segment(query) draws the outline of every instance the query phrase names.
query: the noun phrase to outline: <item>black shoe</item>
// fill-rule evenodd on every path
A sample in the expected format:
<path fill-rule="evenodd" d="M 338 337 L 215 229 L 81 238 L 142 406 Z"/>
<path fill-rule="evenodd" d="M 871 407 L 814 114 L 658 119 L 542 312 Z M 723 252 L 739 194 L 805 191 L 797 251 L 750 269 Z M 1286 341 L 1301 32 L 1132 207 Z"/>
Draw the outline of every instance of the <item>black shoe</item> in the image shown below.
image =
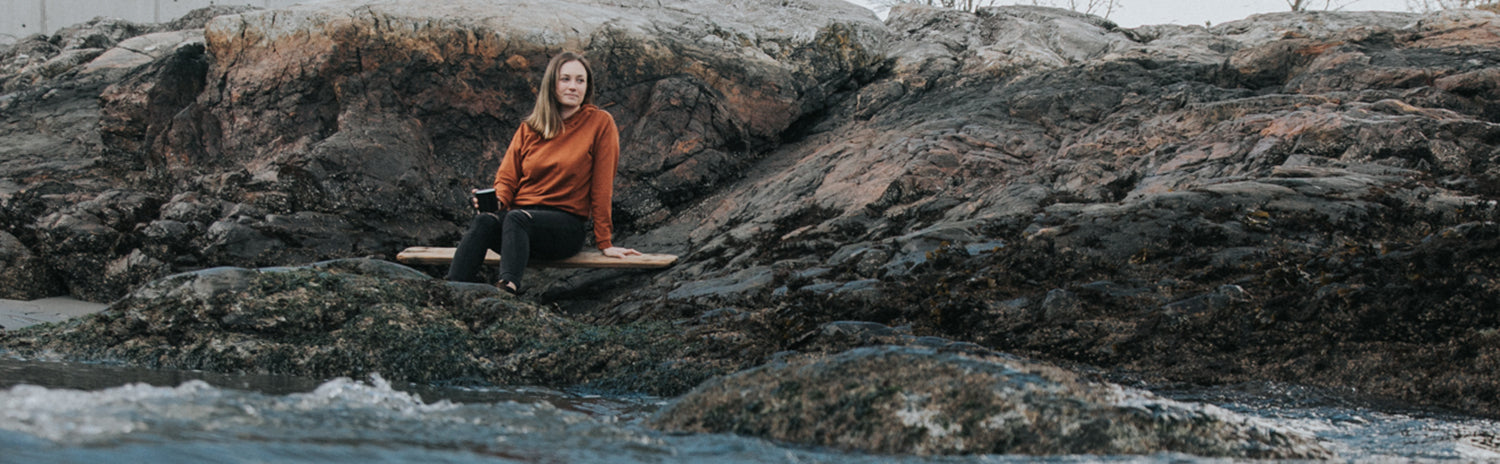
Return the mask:
<path fill-rule="evenodd" d="M 503 280 L 496 282 L 496 286 L 510 294 L 519 296 L 521 293 L 517 285 L 513 287 L 514 283 Z"/>

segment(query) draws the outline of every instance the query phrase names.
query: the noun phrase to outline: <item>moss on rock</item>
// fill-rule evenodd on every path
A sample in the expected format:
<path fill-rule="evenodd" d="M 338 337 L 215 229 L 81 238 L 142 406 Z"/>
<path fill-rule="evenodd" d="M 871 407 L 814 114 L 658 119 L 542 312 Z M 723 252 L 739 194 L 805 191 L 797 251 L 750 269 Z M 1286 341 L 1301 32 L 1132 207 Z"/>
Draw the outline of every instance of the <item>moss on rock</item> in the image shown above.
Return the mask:
<path fill-rule="evenodd" d="M 325 378 L 378 373 L 390 379 L 426 383 L 518 384 L 594 388 L 668 395 L 683 392 L 707 378 L 739 366 L 732 361 L 688 356 L 702 341 L 681 336 L 666 322 L 644 322 L 613 326 L 598 326 L 575 321 L 486 285 L 452 283 L 430 278 L 405 266 L 374 260 L 355 259 L 324 262 L 306 266 L 262 269 L 218 268 L 171 276 L 146 284 L 100 314 L 59 325 L 48 325 L 0 335 L 0 345 L 24 355 L 123 363 L 156 368 L 193 369 L 220 372 L 261 372 Z"/>
<path fill-rule="evenodd" d="M 1049 365 L 979 352 L 960 353 L 930 348 L 886 346 L 853 349 L 830 357 L 809 356 L 757 368 L 710 381 L 654 417 L 653 425 L 671 431 L 735 433 L 805 444 L 884 453 L 955 454 L 1142 454 L 1178 452 L 1209 456 L 1252 458 L 1324 458 L 1332 456 L 1312 439 L 1275 430 L 1215 407 L 1177 403 L 1143 392 L 1086 381 L 1075 374 Z"/>

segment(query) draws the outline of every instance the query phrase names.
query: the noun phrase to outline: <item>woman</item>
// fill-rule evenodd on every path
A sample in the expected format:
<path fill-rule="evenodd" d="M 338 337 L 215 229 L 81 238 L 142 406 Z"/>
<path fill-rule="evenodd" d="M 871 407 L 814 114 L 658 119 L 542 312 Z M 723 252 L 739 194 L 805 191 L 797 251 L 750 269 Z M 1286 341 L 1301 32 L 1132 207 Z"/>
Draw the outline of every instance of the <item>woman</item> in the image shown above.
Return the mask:
<path fill-rule="evenodd" d="M 596 246 L 607 256 L 618 258 L 642 254 L 635 250 L 612 245 L 611 205 L 614 176 L 618 160 L 618 130 L 610 114 L 593 105 L 592 69 L 583 57 L 568 51 L 555 56 L 547 66 L 534 109 L 516 131 L 493 181 L 500 211 L 479 213 L 458 247 L 447 276 L 447 280 L 476 282 L 487 248 L 502 255 L 498 287 L 516 294 L 529 259 L 562 259 L 576 254 L 582 246 L 586 221 L 592 219 Z"/>

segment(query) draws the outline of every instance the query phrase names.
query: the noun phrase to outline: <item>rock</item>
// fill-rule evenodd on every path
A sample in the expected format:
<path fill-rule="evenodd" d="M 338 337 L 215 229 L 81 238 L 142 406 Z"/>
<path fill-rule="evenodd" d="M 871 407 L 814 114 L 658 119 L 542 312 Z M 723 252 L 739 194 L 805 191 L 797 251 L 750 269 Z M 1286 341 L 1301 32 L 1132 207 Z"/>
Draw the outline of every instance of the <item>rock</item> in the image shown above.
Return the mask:
<path fill-rule="evenodd" d="M 1114 24 L 1097 17 L 1054 8 L 1019 6 L 981 9 L 977 14 L 950 9 L 926 7 L 915 4 L 902 4 L 892 8 L 887 26 L 904 35 L 892 54 L 896 59 L 894 69 L 908 86 L 921 89 L 936 85 L 942 80 L 963 79 L 972 76 L 1003 76 L 1044 69 L 1054 69 L 1095 59 L 1130 43 L 1130 38 Z"/>
<path fill-rule="evenodd" d="M 1064 289 L 1055 289 L 1048 292 L 1040 307 L 1040 318 L 1049 321 L 1077 320 L 1084 315 L 1083 303 L 1078 296 Z"/>
<path fill-rule="evenodd" d="M 412 187 L 447 184 L 483 185 L 498 161 L 494 147 L 502 147 L 526 105 L 529 83 L 556 47 L 577 48 L 596 57 L 604 105 L 614 112 L 628 150 L 622 155 L 623 186 L 636 191 L 620 209 L 638 212 L 620 219 L 627 223 L 638 216 L 652 217 L 661 206 L 669 207 L 697 197 L 752 159 L 728 154 L 774 143 L 798 116 L 824 106 L 829 95 L 878 63 L 884 31 L 870 16 L 828 1 L 785 4 L 699 1 L 663 8 L 652 5 L 575 3 L 559 11 L 549 6 L 543 18 L 501 0 L 438 4 L 406 2 L 361 6 L 346 2 L 246 14 L 208 24 L 209 53 L 232 66 L 211 71 L 215 92 L 199 99 L 206 116 L 220 121 L 258 120 L 264 127 L 203 135 L 219 150 L 167 161 L 163 168 L 195 170 L 256 155 L 265 148 L 292 154 L 286 161 L 250 175 L 280 184 L 296 180 L 292 201 L 326 211 L 349 208 L 382 211 L 384 215 L 430 217 L 431 204 L 453 204 L 460 191 L 431 192 L 412 199 Z M 362 62 L 385 64 L 362 72 L 331 75 L 324 81 L 265 79 L 284 69 L 333 69 Z M 394 89 L 381 82 L 408 82 L 427 116 L 413 119 L 391 105 Z M 283 95 L 326 95 L 330 98 L 285 107 Z M 470 130 L 426 134 L 427 128 L 472 125 Z M 257 119 L 250 115 L 270 110 L 290 117 Z M 332 182 L 334 172 L 349 174 L 349 181 Z M 483 81 L 467 81 L 469 75 L 492 75 Z M 295 44 L 296 54 L 277 52 Z M 446 17 L 453 21 L 431 22 L 430 17 Z M 487 102 L 474 107 L 473 97 Z"/>
<path fill-rule="evenodd" d="M 48 264 L 60 272 L 70 287 L 70 293 L 95 298 L 105 297 L 100 293 L 104 280 L 100 279 L 99 270 L 104 269 L 115 244 L 120 242 L 121 237 L 119 232 L 103 224 L 98 217 L 86 212 L 55 213 L 41 219 L 37 225 L 38 233 L 48 245 Z"/>
<path fill-rule="evenodd" d="M 122 74 L 148 64 L 174 51 L 183 44 L 196 43 L 201 45 L 202 39 L 201 30 L 187 30 L 146 34 L 121 41 L 117 46 L 110 48 L 86 64 L 80 72 L 86 73 L 118 72 Z M 197 92 L 188 92 L 189 97 Z"/>
<path fill-rule="evenodd" d="M 874 347 L 853 350 L 826 358 L 807 357 L 776 363 L 710 381 L 669 405 L 651 420 L 652 426 L 671 432 L 735 433 L 800 444 L 876 453 L 950 454 L 1109 455 L 1175 452 L 1214 457 L 1329 459 L 1333 455 L 1308 437 L 1264 427 L 1249 419 L 1215 407 L 1177 403 L 1145 392 L 1089 382 L 1054 366 L 1006 358 L 909 347 Z"/>
<path fill-rule="evenodd" d="M 105 18 L 96 18 L 88 22 L 60 29 L 53 35 L 36 35 L 23 39 L 0 56 L 0 89 L 7 93 L 30 89 L 64 75 L 91 61 L 124 40 L 150 31 L 150 27 L 124 20 Z"/>
<path fill-rule="evenodd" d="M 274 238 L 267 236 L 256 229 L 233 220 L 225 219 L 210 225 L 203 239 L 208 245 L 204 251 L 209 254 L 218 255 L 234 260 L 255 260 L 261 255 L 285 248 L 285 244 Z"/>
<path fill-rule="evenodd" d="M 869 11 L 841 2 L 684 0 L 663 5 L 653 2 L 574 2 L 563 8 L 502 0 L 433 3 L 349 1 L 270 11 L 216 8 L 195 13 L 180 23 L 148 27 L 107 20 L 18 44 L 7 52 L 9 93 L 0 105 L 37 120 L 1 128 L 13 178 L 68 172 L 85 195 L 125 188 L 154 191 L 165 197 L 196 195 L 200 202 L 252 205 L 276 217 L 195 217 L 198 250 L 172 244 L 143 252 L 180 270 L 215 264 L 251 266 L 352 256 L 389 256 L 410 244 L 451 245 L 469 218 L 464 198 L 469 187 L 488 184 L 506 143 L 532 102 L 533 82 L 548 58 L 562 47 L 584 51 L 599 69 L 600 102 L 619 122 L 625 149 L 617 197 L 617 231 L 653 226 L 737 176 L 765 150 L 797 135 L 796 120 L 824 109 L 879 73 L 889 33 Z M 225 247 L 226 221 L 275 237 L 276 246 Z M 128 285 L 89 294 L 91 299 L 124 294 Z M 194 222 L 159 216 L 119 230 L 128 234 L 158 219 Z M 135 248 L 116 248 L 108 259 L 122 258 Z M 35 219 L 57 211 L 28 213 Z"/>
<path fill-rule="evenodd" d="M 951 353 L 977 353 L 989 356 L 998 356 L 1019 360 L 1019 357 L 993 352 L 975 344 L 932 336 L 920 336 L 913 334 L 910 326 L 891 327 L 883 324 L 864 321 L 834 321 L 823 324 L 815 330 L 805 334 L 795 342 L 794 346 L 800 353 L 830 355 L 855 349 L 876 346 L 903 346 L 929 348 Z"/>
<path fill-rule="evenodd" d="M 170 272 L 171 268 L 168 264 L 158 260 L 139 249 L 134 249 L 130 254 L 110 262 L 105 266 L 102 273 L 98 274 L 98 278 L 104 281 L 105 285 L 127 285 Z"/>
<path fill-rule="evenodd" d="M 717 341 L 681 334 L 666 323 L 649 323 L 599 327 L 568 320 L 543 307 L 517 300 L 488 285 L 446 283 L 401 265 L 377 260 L 354 259 L 321 262 L 303 266 L 256 269 L 220 267 L 166 277 L 142 286 L 101 313 L 62 324 L 36 326 L 13 332 L 0 332 L 0 345 L 16 354 L 77 360 L 121 362 L 155 368 L 288 374 L 322 378 L 362 376 L 374 373 L 396 380 L 428 383 L 567 386 L 672 395 L 739 364 L 734 360 L 689 360 L 688 350 L 716 350 Z M 150 266 L 149 260 L 134 253 L 121 267 Z"/>
<path fill-rule="evenodd" d="M 67 50 L 35 67 L 35 71 L 41 78 L 48 79 L 55 77 L 80 65 L 91 61 L 103 53 L 104 49 L 96 48 L 88 48 L 84 49 L 75 49 Z"/>
<path fill-rule="evenodd" d="M 125 190 L 112 190 L 91 199 L 73 204 L 65 211 L 51 214 L 30 225 L 45 246 L 48 264 L 69 286 L 69 292 L 86 299 L 113 300 L 112 290 L 145 279 L 153 278 L 169 268 L 136 248 L 140 237 L 130 234 L 136 224 L 155 214 L 161 201 L 148 194 Z"/>
<path fill-rule="evenodd" d="M 32 300 L 47 297 L 64 291 L 61 283 L 48 267 L 46 262 L 35 254 L 13 235 L 0 230 L 0 290 L 0 298 L 19 300 Z"/>
<path fill-rule="evenodd" d="M 882 300 L 849 302 L 788 291 L 774 303 L 799 335 L 832 320 L 872 321 L 1046 358 L 1169 376 L 1173 380 L 1212 383 L 1270 378 L 1371 391 L 1414 402 L 1493 411 L 1497 403 L 1458 391 L 1486 391 L 1493 348 L 1484 334 L 1459 328 L 1492 325 L 1483 304 L 1496 296 L 1487 279 L 1441 279 L 1444 290 L 1412 290 L 1415 299 L 1372 297 L 1371 288 L 1407 288 L 1411 281 L 1353 271 L 1384 255 L 1423 269 L 1449 261 L 1475 276 L 1492 272 L 1485 238 L 1458 246 L 1465 258 L 1423 247 L 1420 258 L 1400 253 L 1459 223 L 1495 221 L 1495 190 L 1469 179 L 1494 179 L 1494 97 L 1487 93 L 1494 25 L 1488 13 L 1400 14 L 1329 13 L 1263 16 L 1217 26 L 1120 30 L 1049 10 L 993 11 L 979 16 L 909 5 L 893 11 L 889 24 L 898 32 L 892 71 L 834 109 L 818 132 L 769 154 L 754 176 L 681 217 L 690 249 L 725 267 L 684 267 L 667 271 L 672 282 L 710 281 L 794 255 L 828 269 L 812 286 L 879 276 Z M 990 74 L 985 48 L 1037 49 L 1032 44 L 988 42 L 993 36 L 1060 31 L 1090 31 L 1106 48 L 1085 58 Z M 1452 324 L 1450 342 L 1414 336 L 1432 330 L 1387 317 L 1400 307 L 1446 308 L 1423 314 Z M 908 249 L 906 235 L 923 230 L 964 231 Z M 1420 382 L 1380 381 L 1391 367 L 1376 359 L 1394 360 Z M 767 243 L 837 243 L 778 255 Z M 967 252 L 967 246 L 997 240 L 1007 245 L 984 255 Z M 635 311 L 635 318 L 685 310 L 676 305 Z M 756 308 L 765 302 L 719 300 L 711 305 Z M 1103 279 L 1131 292 L 1099 291 L 1088 286 Z M 925 252 L 957 248 L 938 267 Z M 1379 341 L 1364 339 L 1374 325 L 1383 327 Z M 1328 351 L 1328 329 L 1343 350 Z M 1394 347 L 1416 343 L 1422 355 Z M 1022 30 L 991 29 L 1003 21 Z M 1263 355 L 1266 345 L 1287 351 Z M 834 224 L 860 224 L 853 232 Z"/>
<path fill-rule="evenodd" d="M 99 97 L 103 101 L 100 135 L 105 143 L 124 153 L 136 154 L 145 151 L 146 146 L 165 143 L 167 124 L 202 91 L 209 58 L 205 55 L 201 31 L 174 31 L 147 35 L 127 40 L 90 63 L 82 72 L 95 73 L 138 74 L 136 78 L 115 84 L 105 89 Z M 149 161 L 135 154 L 132 168 L 144 170 Z"/>
<path fill-rule="evenodd" d="M 168 23 L 160 25 L 159 29 L 165 31 L 195 31 L 203 29 L 209 21 L 221 16 L 244 13 L 259 10 L 260 8 L 248 5 L 216 5 L 195 9 Z"/>
<path fill-rule="evenodd" d="M 668 294 L 668 298 L 676 300 L 693 300 L 704 299 L 709 301 L 726 299 L 737 300 L 749 297 L 751 293 L 763 289 L 772 282 L 773 278 L 771 271 L 765 268 L 751 268 L 737 274 L 720 279 L 691 282 L 679 287 Z"/>
<path fill-rule="evenodd" d="M 123 40 L 149 31 L 151 27 L 123 20 L 111 18 L 96 18 L 87 22 L 77 25 L 62 28 L 55 33 L 52 40 L 59 43 L 62 49 L 67 50 L 85 49 L 92 48 L 98 49 L 111 48 Z"/>

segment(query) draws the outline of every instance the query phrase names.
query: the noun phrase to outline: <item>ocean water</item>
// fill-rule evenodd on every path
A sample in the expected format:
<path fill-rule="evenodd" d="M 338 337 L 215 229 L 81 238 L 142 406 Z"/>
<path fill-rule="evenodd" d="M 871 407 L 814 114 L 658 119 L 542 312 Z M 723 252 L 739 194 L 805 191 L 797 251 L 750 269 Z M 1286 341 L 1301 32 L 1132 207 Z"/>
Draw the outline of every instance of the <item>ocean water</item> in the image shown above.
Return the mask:
<path fill-rule="evenodd" d="M 448 388 L 392 384 L 380 378 L 319 380 L 277 376 L 227 375 L 80 364 L 0 359 L 0 463 L 285 463 L 289 462 L 346 463 L 414 462 L 435 463 L 697 463 L 702 462 L 795 463 L 1038 462 L 1037 457 L 1005 455 L 938 457 L 872 455 L 790 445 L 731 435 L 681 435 L 656 432 L 641 424 L 668 400 L 649 397 L 609 397 L 537 388 Z M 1177 400 L 1210 403 L 1316 437 L 1346 461 L 1461 462 L 1500 461 L 1500 422 L 1452 413 L 1367 406 L 1324 391 L 1272 384 L 1158 393 Z M 1039 459 L 1045 462 L 1223 462 L 1178 454 L 1144 456 L 1067 456 Z"/>

